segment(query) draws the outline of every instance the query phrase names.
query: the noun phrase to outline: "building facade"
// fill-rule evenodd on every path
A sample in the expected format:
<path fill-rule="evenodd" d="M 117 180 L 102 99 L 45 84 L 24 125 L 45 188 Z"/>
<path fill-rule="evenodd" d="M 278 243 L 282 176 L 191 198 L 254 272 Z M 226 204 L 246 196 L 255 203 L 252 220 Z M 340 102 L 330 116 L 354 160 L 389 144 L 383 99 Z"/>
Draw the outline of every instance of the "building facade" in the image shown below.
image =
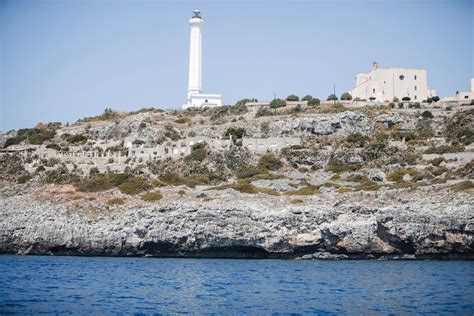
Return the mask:
<path fill-rule="evenodd" d="M 401 100 L 405 97 L 409 97 L 411 101 L 420 102 L 436 95 L 436 91 L 428 87 L 427 80 L 427 72 L 425 69 L 405 68 L 383 68 L 379 67 L 378 63 L 373 63 L 373 69 L 368 73 L 359 73 L 356 77 L 356 84 L 354 89 L 350 92 L 353 98 L 358 98 L 362 100 L 368 100 L 372 99 L 380 102 L 391 101 L 395 98 Z"/>
<path fill-rule="evenodd" d="M 474 78 L 471 78 L 471 82 L 470 91 L 464 91 L 460 92 L 458 91 L 454 94 L 456 95 L 446 97 L 441 100 L 445 102 L 450 102 L 454 101 L 463 103 L 464 102 L 469 102 L 474 99 Z"/>
<path fill-rule="evenodd" d="M 189 72 L 187 102 L 181 107 L 184 109 L 191 107 L 213 107 L 222 106 L 221 94 L 206 94 L 202 93 L 202 26 L 204 22 L 200 14 L 200 10 L 194 10 L 194 16 L 188 21 L 191 27 L 190 38 Z"/>

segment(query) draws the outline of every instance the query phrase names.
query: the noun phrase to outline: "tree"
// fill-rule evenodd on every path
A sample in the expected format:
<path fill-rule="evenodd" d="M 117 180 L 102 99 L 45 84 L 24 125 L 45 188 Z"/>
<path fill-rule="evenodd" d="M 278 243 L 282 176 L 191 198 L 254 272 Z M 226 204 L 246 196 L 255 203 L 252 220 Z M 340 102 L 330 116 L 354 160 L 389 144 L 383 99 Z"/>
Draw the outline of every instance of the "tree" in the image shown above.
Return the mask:
<path fill-rule="evenodd" d="M 346 92 L 345 92 L 341 95 L 340 99 L 343 100 L 352 100 L 352 97 L 350 93 Z"/>
<path fill-rule="evenodd" d="M 394 96 L 392 100 L 392 102 L 397 103 L 399 102 L 399 99 L 398 98 Z"/>
<path fill-rule="evenodd" d="M 438 102 L 440 100 L 439 96 L 434 96 L 431 98 L 433 102 Z"/>
<path fill-rule="evenodd" d="M 369 97 L 369 100 L 372 101 L 376 100 L 376 98 L 372 96 L 373 97 Z"/>
<path fill-rule="evenodd" d="M 246 98 L 240 100 L 235 103 L 235 106 L 242 106 L 246 104 L 248 102 L 257 102 L 259 101 L 255 98 L 248 99 Z"/>
<path fill-rule="evenodd" d="M 281 107 L 287 106 L 286 105 L 286 101 L 281 99 L 275 99 L 270 102 L 270 107 L 274 109 Z"/>
<path fill-rule="evenodd" d="M 299 97 L 295 95 L 291 94 L 292 95 L 287 96 L 286 101 L 299 101 Z"/>
<path fill-rule="evenodd" d="M 308 101 L 314 98 L 310 95 L 306 95 L 300 100 L 304 101 Z"/>
<path fill-rule="evenodd" d="M 410 97 L 406 96 L 402 98 L 402 101 L 409 101 L 412 99 Z"/>
<path fill-rule="evenodd" d="M 320 100 L 317 98 L 310 98 L 312 99 L 308 100 L 308 106 L 315 106 L 315 107 L 320 105 Z"/>
<path fill-rule="evenodd" d="M 336 95 L 332 94 L 327 97 L 327 101 L 337 101 L 338 99 Z"/>

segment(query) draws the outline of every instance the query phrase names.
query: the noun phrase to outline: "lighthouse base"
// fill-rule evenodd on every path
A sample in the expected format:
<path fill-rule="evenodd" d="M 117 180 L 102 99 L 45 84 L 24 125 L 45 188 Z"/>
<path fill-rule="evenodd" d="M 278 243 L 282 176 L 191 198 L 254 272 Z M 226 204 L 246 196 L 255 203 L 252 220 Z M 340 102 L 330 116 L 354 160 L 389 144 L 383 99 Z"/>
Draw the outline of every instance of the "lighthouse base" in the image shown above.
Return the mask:
<path fill-rule="evenodd" d="M 185 109 L 193 107 L 203 108 L 204 107 L 217 107 L 222 106 L 222 102 L 221 95 L 219 94 L 204 94 L 199 93 L 195 94 L 191 94 L 188 99 L 186 104 L 182 105 L 182 109 Z"/>

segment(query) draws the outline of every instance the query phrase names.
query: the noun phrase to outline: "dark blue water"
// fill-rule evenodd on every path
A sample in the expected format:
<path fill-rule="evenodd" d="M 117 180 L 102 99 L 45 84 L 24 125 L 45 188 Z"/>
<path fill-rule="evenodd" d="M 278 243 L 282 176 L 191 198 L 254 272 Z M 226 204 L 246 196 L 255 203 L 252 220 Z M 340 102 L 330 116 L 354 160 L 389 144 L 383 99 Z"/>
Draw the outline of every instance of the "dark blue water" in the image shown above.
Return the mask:
<path fill-rule="evenodd" d="M 0 314 L 10 312 L 24 314 L 44 312 L 48 313 L 101 314 L 159 313 L 226 314 L 279 314 L 298 313 L 305 314 L 324 313 L 335 314 L 442 313 L 474 314 L 474 262 L 460 261 L 312 261 L 268 260 L 180 259 L 130 258 L 40 257 L 0 256 Z"/>

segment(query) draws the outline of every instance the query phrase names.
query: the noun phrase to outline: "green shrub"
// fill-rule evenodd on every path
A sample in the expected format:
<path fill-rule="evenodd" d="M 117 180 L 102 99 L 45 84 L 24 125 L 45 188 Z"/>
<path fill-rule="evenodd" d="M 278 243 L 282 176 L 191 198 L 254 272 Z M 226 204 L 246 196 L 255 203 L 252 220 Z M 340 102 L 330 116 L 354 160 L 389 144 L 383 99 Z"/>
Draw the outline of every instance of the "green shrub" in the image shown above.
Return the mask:
<path fill-rule="evenodd" d="M 421 115 L 422 115 L 423 119 L 424 118 L 430 119 L 434 117 L 432 113 L 430 111 L 426 110 L 424 111 L 423 111 Z"/>
<path fill-rule="evenodd" d="M 160 179 L 163 182 L 169 185 L 179 185 L 183 184 L 183 181 L 180 176 L 176 173 L 172 172 L 168 172 L 161 176 Z"/>
<path fill-rule="evenodd" d="M 287 96 L 286 101 L 299 101 L 299 97 L 295 95 L 291 94 L 292 95 Z"/>
<path fill-rule="evenodd" d="M 58 168 L 50 170 L 45 171 L 44 181 L 47 183 L 62 184 L 67 184 L 75 182 L 78 180 L 78 176 L 73 173 L 69 172 L 69 170 L 64 166 L 59 166 Z"/>
<path fill-rule="evenodd" d="M 246 131 L 245 128 L 241 127 L 236 128 L 234 127 L 230 127 L 225 131 L 223 136 L 226 137 L 232 136 L 235 139 L 239 139 L 244 138 L 242 137 L 246 135 Z"/>
<path fill-rule="evenodd" d="M 270 129 L 270 127 L 269 129 L 270 124 L 267 120 L 266 122 L 262 122 L 260 125 L 260 132 L 264 134 L 268 134 Z"/>
<path fill-rule="evenodd" d="M 362 166 L 361 164 L 347 164 L 343 163 L 338 159 L 335 157 L 331 157 L 328 162 L 326 166 L 326 170 L 329 171 L 336 173 L 349 172 L 358 170 L 363 167 Z"/>
<path fill-rule="evenodd" d="M 206 142 L 201 142 L 193 145 L 191 149 L 191 153 L 187 156 L 185 158 L 186 161 L 196 161 L 200 162 L 202 161 L 207 157 L 208 153 L 208 147 Z"/>
<path fill-rule="evenodd" d="M 336 95 L 332 94 L 331 94 L 327 97 L 326 101 L 337 101 L 338 99 Z"/>
<path fill-rule="evenodd" d="M 23 136 L 16 136 L 18 137 L 13 137 L 9 138 L 5 141 L 4 148 L 6 148 L 13 145 L 17 145 L 19 144 L 27 138 Z"/>
<path fill-rule="evenodd" d="M 151 185 L 144 179 L 140 177 L 134 176 L 130 176 L 130 177 L 119 185 L 118 186 L 119 190 L 123 193 L 131 195 L 134 195 L 147 190 L 151 188 Z"/>
<path fill-rule="evenodd" d="M 346 92 L 342 94 L 340 98 L 342 100 L 352 100 L 352 97 L 350 93 Z"/>
<path fill-rule="evenodd" d="M 246 180 L 241 179 L 236 182 L 237 183 L 223 185 L 216 187 L 211 188 L 208 190 L 223 190 L 231 188 L 243 193 L 253 194 L 262 193 L 270 195 L 281 195 L 276 191 L 271 189 L 265 188 L 260 188 L 253 185 Z"/>
<path fill-rule="evenodd" d="M 188 117 L 182 117 L 177 119 L 176 118 L 175 123 L 181 124 L 184 124 L 189 122 L 192 120 Z"/>
<path fill-rule="evenodd" d="M 313 195 L 319 193 L 320 186 L 317 186 L 308 184 L 304 187 L 297 190 L 286 192 L 285 191 L 285 195 Z"/>
<path fill-rule="evenodd" d="M 353 145 L 357 147 L 363 147 L 368 143 L 369 139 L 369 137 L 361 134 L 362 133 L 353 133 L 349 135 L 348 135 L 345 140 L 348 143 Z"/>
<path fill-rule="evenodd" d="M 280 169 L 283 165 L 279 158 L 272 154 L 265 154 L 260 157 L 260 159 L 258 165 L 258 169 L 261 171 L 275 171 Z"/>
<path fill-rule="evenodd" d="M 315 107 L 319 106 L 320 104 L 320 100 L 317 98 L 310 98 L 312 99 L 308 100 L 308 106 Z"/>
<path fill-rule="evenodd" d="M 138 129 L 142 130 L 142 129 L 146 128 L 147 125 L 145 124 L 147 123 L 141 122 L 138 127 Z"/>
<path fill-rule="evenodd" d="M 156 191 L 158 192 L 150 192 L 144 193 L 141 197 L 142 200 L 147 202 L 151 202 L 160 200 L 164 197 L 163 196 L 160 192 Z"/>
<path fill-rule="evenodd" d="M 20 184 L 23 184 L 27 182 L 31 179 L 31 176 L 29 175 L 23 174 L 25 175 L 22 175 L 17 178 L 17 182 Z"/>
<path fill-rule="evenodd" d="M 114 198 L 110 199 L 106 202 L 109 206 L 120 205 L 124 205 L 126 201 L 124 198 Z"/>
<path fill-rule="evenodd" d="M 77 190 L 85 192 L 98 192 L 108 190 L 118 186 L 128 180 L 132 175 L 124 173 L 105 173 L 101 174 L 95 174 L 88 177 L 76 184 Z"/>
<path fill-rule="evenodd" d="M 80 134 L 76 135 L 70 135 L 67 139 L 68 142 L 72 144 L 83 144 L 89 139 L 85 136 Z"/>
<path fill-rule="evenodd" d="M 181 137 L 178 131 L 174 129 L 175 128 L 171 125 L 166 125 L 165 127 L 165 131 L 164 136 L 167 137 L 173 141 L 176 141 L 180 139 Z"/>
<path fill-rule="evenodd" d="M 308 101 L 314 98 L 310 95 L 306 95 L 300 100 L 304 101 Z"/>
<path fill-rule="evenodd" d="M 285 107 L 286 105 L 286 101 L 281 99 L 273 99 L 270 103 L 270 107 L 274 109 L 281 107 Z"/>
<path fill-rule="evenodd" d="M 430 99 L 434 102 L 438 102 L 440 100 L 439 96 L 434 96 Z"/>
<path fill-rule="evenodd" d="M 429 147 L 429 148 L 425 150 L 424 154 L 440 154 L 451 153 L 464 152 L 465 148 L 463 145 L 459 144 L 454 144 L 450 145 L 444 145 L 436 147 L 436 146 Z"/>
<path fill-rule="evenodd" d="M 57 151 L 61 150 L 61 148 L 58 144 L 54 143 L 53 143 L 46 145 L 46 148 L 51 149 L 57 150 Z"/>
<path fill-rule="evenodd" d="M 434 166 L 439 167 L 442 162 L 446 162 L 446 161 L 443 157 L 440 157 L 436 158 L 430 161 L 430 163 Z"/>

